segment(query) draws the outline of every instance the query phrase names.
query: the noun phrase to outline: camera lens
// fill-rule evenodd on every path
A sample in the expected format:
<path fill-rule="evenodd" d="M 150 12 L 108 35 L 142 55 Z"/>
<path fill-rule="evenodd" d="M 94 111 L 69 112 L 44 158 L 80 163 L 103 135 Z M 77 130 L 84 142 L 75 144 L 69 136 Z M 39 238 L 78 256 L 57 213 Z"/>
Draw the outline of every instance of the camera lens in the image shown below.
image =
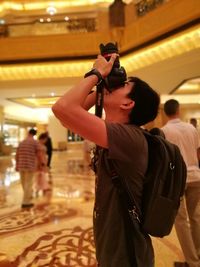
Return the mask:
<path fill-rule="evenodd" d="M 106 87 L 110 92 L 113 91 L 121 86 L 123 86 L 127 78 L 125 69 L 122 67 L 120 67 L 119 55 L 115 60 L 113 67 L 110 73 L 105 80 L 105 85 Z M 108 61 L 109 61 L 111 56 L 113 53 L 117 53 L 118 55 L 118 48 L 117 43 L 107 43 L 106 45 L 100 44 L 100 51 L 102 56 Z"/>

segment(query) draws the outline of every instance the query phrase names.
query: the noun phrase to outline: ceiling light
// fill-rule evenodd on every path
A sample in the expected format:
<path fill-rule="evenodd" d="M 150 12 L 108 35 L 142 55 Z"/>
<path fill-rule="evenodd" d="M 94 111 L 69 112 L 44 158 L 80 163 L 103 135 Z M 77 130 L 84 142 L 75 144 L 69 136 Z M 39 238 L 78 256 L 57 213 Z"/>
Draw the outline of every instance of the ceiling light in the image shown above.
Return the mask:
<path fill-rule="evenodd" d="M 39 20 L 41 23 L 45 21 L 43 20 L 45 19 L 41 18 Z"/>
<path fill-rule="evenodd" d="M 5 24 L 5 20 L 4 19 L 0 19 L 0 25 L 4 25 Z"/>
<path fill-rule="evenodd" d="M 67 16 L 65 16 L 64 20 L 67 21 L 69 20 L 69 17 Z"/>
<path fill-rule="evenodd" d="M 51 18 L 47 18 L 47 22 L 51 22 Z"/>
<path fill-rule="evenodd" d="M 49 104 L 52 105 L 56 103 L 56 100 L 52 100 L 54 101 L 49 101 Z"/>
<path fill-rule="evenodd" d="M 195 90 L 199 90 L 200 87 L 198 83 L 197 84 L 193 84 L 188 82 L 189 83 L 186 83 L 182 85 L 177 89 L 182 90 L 193 90 L 191 91 Z"/>
<path fill-rule="evenodd" d="M 177 100 L 180 104 L 200 104 L 199 100 L 198 100 L 200 95 L 196 95 L 191 94 L 187 95 L 173 95 L 173 98 Z M 172 98 L 172 95 L 171 94 L 165 95 L 167 94 L 163 94 L 162 96 L 161 94 L 161 103 L 163 104 L 168 100 Z"/>
<path fill-rule="evenodd" d="M 57 11 L 57 9 L 53 6 L 49 6 L 48 8 L 47 6 L 46 12 L 51 15 L 54 15 Z"/>

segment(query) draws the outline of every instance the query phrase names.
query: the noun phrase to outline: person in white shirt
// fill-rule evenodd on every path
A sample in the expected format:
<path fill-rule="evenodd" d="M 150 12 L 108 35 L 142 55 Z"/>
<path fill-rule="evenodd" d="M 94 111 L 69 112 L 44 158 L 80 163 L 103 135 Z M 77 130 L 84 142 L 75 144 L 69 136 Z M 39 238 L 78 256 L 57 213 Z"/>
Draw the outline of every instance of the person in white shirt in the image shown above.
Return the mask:
<path fill-rule="evenodd" d="M 176 231 L 186 262 L 181 265 L 174 265 L 179 266 L 200 267 L 200 170 L 198 164 L 198 160 L 200 148 L 200 144 L 197 130 L 189 123 L 183 122 L 180 118 L 179 106 L 180 106 L 178 101 L 174 99 L 169 99 L 164 105 L 164 111 L 168 118 L 168 122 L 162 128 L 163 131 L 167 140 L 177 145 L 179 148 L 186 164 L 187 168 L 187 176 L 186 187 L 184 197 L 181 203 L 175 222 L 175 227 Z"/>
<path fill-rule="evenodd" d="M 197 120 L 196 118 L 191 118 L 190 121 L 191 124 L 197 129 L 199 137 L 199 141 L 200 139 L 200 129 L 198 125 Z M 200 159 L 199 161 L 199 168 L 200 166 Z"/>

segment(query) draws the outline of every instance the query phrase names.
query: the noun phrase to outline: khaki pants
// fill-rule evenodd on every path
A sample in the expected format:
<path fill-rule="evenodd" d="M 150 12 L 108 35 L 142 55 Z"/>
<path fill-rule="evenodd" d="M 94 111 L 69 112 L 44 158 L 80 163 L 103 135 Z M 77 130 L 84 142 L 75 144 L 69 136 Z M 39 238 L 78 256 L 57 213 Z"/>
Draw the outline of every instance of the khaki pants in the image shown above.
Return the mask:
<path fill-rule="evenodd" d="M 34 172 L 32 171 L 26 170 L 22 170 L 24 171 L 20 171 L 20 178 L 22 186 L 23 192 L 23 199 L 22 204 L 31 204 L 32 202 L 33 186 Z"/>
<path fill-rule="evenodd" d="M 181 203 L 175 222 L 175 227 L 178 238 L 186 261 L 189 265 L 189 267 L 200 267 L 200 183 L 189 183 L 186 188 L 185 195 Z"/>

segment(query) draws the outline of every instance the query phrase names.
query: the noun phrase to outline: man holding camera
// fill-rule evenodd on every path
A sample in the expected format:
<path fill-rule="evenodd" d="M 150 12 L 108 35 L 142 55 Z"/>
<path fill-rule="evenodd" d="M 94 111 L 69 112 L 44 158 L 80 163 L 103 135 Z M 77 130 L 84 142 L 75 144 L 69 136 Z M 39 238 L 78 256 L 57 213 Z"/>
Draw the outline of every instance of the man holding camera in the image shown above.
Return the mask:
<path fill-rule="evenodd" d="M 118 59 L 118 53 L 110 53 L 109 58 L 99 55 L 95 61 L 92 70 L 86 74 L 84 79 L 80 83 L 76 85 L 56 102 L 52 108 L 55 115 L 65 127 L 85 138 L 95 143 L 98 147 L 96 156 L 94 162 L 96 174 L 96 188 L 94 214 L 93 218 L 94 228 L 94 236 L 96 248 L 96 255 L 99 267 L 154 267 L 154 255 L 150 237 L 144 233 L 137 234 L 140 230 L 139 225 L 134 230 L 131 226 L 128 212 L 121 201 L 119 193 L 112 181 L 109 165 L 109 160 L 111 159 L 117 172 L 125 179 L 139 206 L 141 205 L 144 175 L 146 171 L 148 162 L 148 145 L 140 127 L 150 121 L 154 120 L 157 115 L 160 100 L 158 94 L 143 81 L 138 78 L 131 77 L 127 80 L 123 72 L 124 79 L 120 78 L 120 69 L 113 72 L 114 65 Z M 105 120 L 88 112 L 89 108 L 96 104 L 96 92 L 92 92 L 93 86 L 101 87 L 103 102 L 103 107 L 105 111 Z M 142 240 L 137 237 L 142 235 Z M 115 75 L 114 79 L 110 76 Z"/>

